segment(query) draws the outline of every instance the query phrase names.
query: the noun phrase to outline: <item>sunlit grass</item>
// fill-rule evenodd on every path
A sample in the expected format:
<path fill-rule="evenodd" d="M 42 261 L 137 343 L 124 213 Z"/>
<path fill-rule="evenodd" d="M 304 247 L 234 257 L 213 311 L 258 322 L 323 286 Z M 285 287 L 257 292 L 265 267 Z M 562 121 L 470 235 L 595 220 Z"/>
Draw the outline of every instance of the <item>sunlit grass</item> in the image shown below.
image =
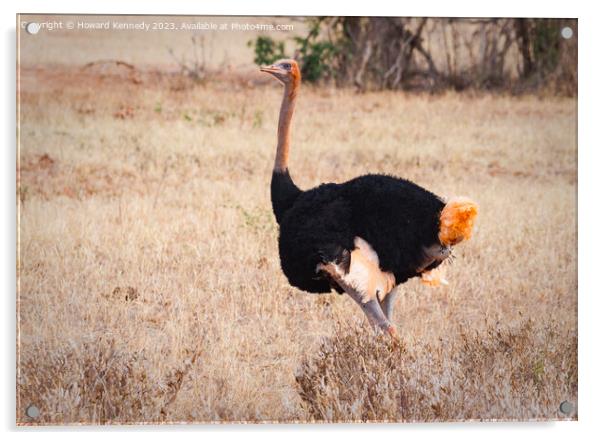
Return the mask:
<path fill-rule="evenodd" d="M 269 185 L 281 89 L 275 82 L 264 85 L 215 79 L 203 86 L 171 87 L 170 79 L 147 76 L 140 85 L 119 77 L 101 77 L 70 70 L 52 72 L 24 70 L 20 162 L 20 353 L 18 419 L 25 423 L 24 408 L 33 403 L 40 407 L 42 422 L 92 422 L 365 419 L 443 420 L 467 418 L 556 418 L 560 399 L 576 402 L 576 229 L 576 113 L 575 100 L 456 95 L 431 96 L 302 89 L 294 122 L 291 175 L 303 189 L 324 181 L 342 181 L 366 172 L 385 172 L 409 178 L 443 196 L 466 195 L 478 202 L 481 209 L 473 239 L 457 248 L 457 259 L 448 269 L 449 287 L 428 288 L 413 280 L 405 285 L 394 315 L 404 345 L 403 355 L 386 358 L 387 342 L 372 342 L 368 327 L 356 332 L 364 317 L 352 300 L 336 294 L 313 296 L 289 287 L 279 268 L 276 225 L 270 210 Z M 362 377 L 387 377 L 393 385 L 372 390 L 368 401 L 361 396 Z M 333 391 L 348 371 L 360 375 L 342 398 Z M 319 363 L 322 373 L 306 374 L 303 389 L 296 378 L 303 364 Z M 320 364 L 319 353 L 336 349 L 339 364 Z M 314 391 L 318 403 L 314 407 L 300 396 Z M 317 381 L 326 377 L 335 382 L 321 390 Z M 97 389 L 98 371 L 105 371 L 107 380 Z M 394 393 L 404 393 L 406 400 L 397 405 Z M 360 368 L 358 354 L 370 357 Z M 411 413 L 402 403 L 412 402 Z"/>

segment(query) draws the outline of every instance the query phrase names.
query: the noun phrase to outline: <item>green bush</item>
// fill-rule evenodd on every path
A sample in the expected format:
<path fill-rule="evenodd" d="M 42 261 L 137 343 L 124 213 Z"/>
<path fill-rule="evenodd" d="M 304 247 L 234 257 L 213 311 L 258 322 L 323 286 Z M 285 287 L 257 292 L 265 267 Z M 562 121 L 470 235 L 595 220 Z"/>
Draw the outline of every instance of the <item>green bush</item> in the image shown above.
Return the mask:
<path fill-rule="evenodd" d="M 278 59 L 285 58 L 284 51 L 285 50 L 283 41 L 275 42 L 272 38 L 264 36 L 258 36 L 255 41 L 251 40 L 247 43 L 249 47 L 254 47 L 255 56 L 253 61 L 258 65 L 267 65 L 272 64 L 278 60 Z"/>
<path fill-rule="evenodd" d="M 338 52 L 337 46 L 333 43 L 326 40 L 320 39 L 320 31 L 321 19 L 311 19 L 310 24 L 310 31 L 307 37 L 294 37 L 293 41 L 296 43 L 296 58 L 299 63 L 304 81 L 315 82 L 325 79 L 334 78 L 336 71 L 334 67 L 335 62 L 335 58 Z M 255 54 L 254 62 L 258 65 L 272 64 L 279 59 L 286 58 L 285 51 L 285 43 L 282 41 L 277 42 L 270 37 L 264 36 L 259 36 L 254 40 L 248 42 L 249 47 L 253 47 Z"/>
<path fill-rule="evenodd" d="M 298 56 L 301 66 L 301 71 L 303 79 L 311 82 L 318 82 L 319 80 L 333 78 L 335 74 L 334 63 L 338 50 L 336 45 L 330 41 L 319 39 L 321 19 L 315 19 L 310 22 L 311 26 L 308 36 L 304 38 L 295 36 L 294 40 L 297 44 L 298 48 Z"/>
<path fill-rule="evenodd" d="M 540 20 L 532 19 L 533 25 L 531 32 L 532 34 L 532 49 L 536 70 L 542 77 L 554 71 L 558 65 L 559 61 L 559 39 L 560 27 L 557 20 Z"/>
<path fill-rule="evenodd" d="M 445 88 L 508 89 L 518 92 L 550 86 L 558 90 L 566 90 L 569 95 L 576 93 L 576 81 L 577 49 L 576 36 L 569 41 L 560 37 L 560 31 L 564 25 L 576 29 L 577 24 L 575 20 L 527 18 L 488 19 L 477 22 L 467 19 L 446 20 L 430 18 L 386 17 L 317 17 L 304 19 L 308 29 L 306 35 L 293 37 L 287 41 L 293 44 L 294 57 L 299 63 L 304 81 L 315 83 L 333 80 L 338 87 L 355 86 L 359 91 L 391 89 L 438 91 Z M 260 36 L 248 43 L 254 48 L 256 64 L 271 64 L 280 58 L 285 58 L 285 41 L 278 41 L 266 36 Z M 445 36 L 450 31 L 456 42 L 442 52 L 432 53 L 430 41 L 435 37 L 435 27 L 443 29 Z M 516 65 L 511 66 L 505 57 L 513 49 L 519 50 Z M 451 60 L 461 59 L 463 54 L 468 61 L 461 66 L 456 66 Z M 460 34 L 465 40 L 465 49 L 456 43 Z M 512 76 L 512 71 L 519 71 L 519 79 Z M 477 57 L 472 56 L 479 51 L 483 52 Z"/>

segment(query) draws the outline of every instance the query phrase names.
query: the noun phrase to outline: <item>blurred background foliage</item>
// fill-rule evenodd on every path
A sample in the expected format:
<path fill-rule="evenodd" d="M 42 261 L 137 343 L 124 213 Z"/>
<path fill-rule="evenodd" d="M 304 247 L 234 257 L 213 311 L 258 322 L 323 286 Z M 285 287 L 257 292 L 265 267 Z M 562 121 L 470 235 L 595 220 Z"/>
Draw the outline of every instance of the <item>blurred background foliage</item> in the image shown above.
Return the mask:
<path fill-rule="evenodd" d="M 449 89 L 505 90 L 514 93 L 547 91 L 556 94 L 575 96 L 577 91 L 577 19 L 503 18 L 470 19 L 450 18 L 364 17 L 313 17 L 305 19 L 309 30 L 306 36 L 293 38 L 294 56 L 300 63 L 304 80 L 314 83 L 332 83 L 338 87 L 356 87 L 359 91 L 392 89 L 439 91 Z M 255 50 L 255 62 L 260 65 L 268 64 L 286 56 L 284 40 L 277 41 L 263 34 L 248 43 Z M 570 28 L 572 35 L 568 38 L 563 37 L 564 28 Z"/>

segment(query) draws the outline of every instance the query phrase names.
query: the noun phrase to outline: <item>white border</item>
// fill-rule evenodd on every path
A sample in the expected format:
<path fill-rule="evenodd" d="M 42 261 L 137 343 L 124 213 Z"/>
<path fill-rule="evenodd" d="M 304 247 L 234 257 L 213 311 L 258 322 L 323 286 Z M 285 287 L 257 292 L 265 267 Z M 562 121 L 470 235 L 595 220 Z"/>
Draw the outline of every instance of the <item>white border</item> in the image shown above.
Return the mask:
<path fill-rule="evenodd" d="M 226 15 L 363 15 L 450 16 L 542 16 L 579 18 L 579 299 L 579 422 L 529 423 L 398 425 L 290 425 L 270 426 L 236 425 L 149 427 L 134 427 L 19 429 L 25 437 L 39 433 L 50 438 L 87 435 L 92 437 L 141 435 L 156 438 L 171 434 L 199 437 L 230 433 L 260 438 L 290 437 L 297 438 L 320 435 L 353 437 L 372 435 L 392 437 L 412 434 L 427 438 L 506 438 L 510 436 L 544 436 L 548 439 L 582 438 L 602 431 L 598 410 L 602 408 L 599 372 L 602 367 L 598 336 L 602 334 L 597 314 L 602 311 L 600 285 L 596 272 L 596 265 L 602 246 L 599 232 L 601 217 L 596 215 L 599 202 L 598 188 L 602 188 L 599 152 L 602 144 L 599 127 L 601 117 L 597 107 L 601 100 L 599 82 L 602 78 L 600 66 L 600 18 L 590 1 L 565 1 L 527 2 L 523 0 L 507 0 L 496 2 L 445 1 L 395 2 L 380 0 L 358 3 L 326 4 L 325 0 L 305 0 L 298 2 L 281 0 L 223 1 L 147 0 L 143 2 L 127 0 L 107 0 L 97 3 L 61 0 L 49 2 L 23 0 L 17 6 L 10 2 L 1 2 L 4 45 L 2 93 L 4 100 L 1 120 L 5 137 L 2 161 L 3 169 L 1 199 L 3 209 L 2 222 L 2 278 L 5 282 L 2 328 L 2 396 L 0 400 L 1 427 L 12 437 L 15 433 L 15 353 L 15 183 L 15 16 L 16 12 L 81 13 L 120 13 Z"/>

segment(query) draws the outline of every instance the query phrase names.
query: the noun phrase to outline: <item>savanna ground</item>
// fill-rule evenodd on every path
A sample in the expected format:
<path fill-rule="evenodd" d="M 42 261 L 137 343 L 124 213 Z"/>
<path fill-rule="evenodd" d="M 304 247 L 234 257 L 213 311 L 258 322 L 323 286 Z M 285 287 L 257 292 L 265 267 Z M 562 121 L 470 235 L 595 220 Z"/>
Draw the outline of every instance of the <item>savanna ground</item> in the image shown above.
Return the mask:
<path fill-rule="evenodd" d="M 363 420 L 414 421 L 575 418 L 558 412 L 561 401 L 577 402 L 576 99 L 450 94 L 434 96 L 388 92 L 357 94 L 351 91 L 303 87 L 294 120 L 291 174 L 303 189 L 325 181 L 342 181 L 369 171 L 405 176 L 441 195 L 466 195 L 480 202 L 480 216 L 472 240 L 458 246 L 454 263 L 448 267 L 449 287 L 430 288 L 413 279 L 404 286 L 393 317 L 403 339 L 399 346 L 371 333 L 359 308 L 346 295 L 308 295 L 289 286 L 279 268 L 276 225 L 269 200 L 269 182 L 274 152 L 281 87 L 249 66 L 214 75 L 197 85 L 176 74 L 104 64 L 82 68 L 82 63 L 37 64 L 22 58 L 20 77 L 18 368 L 18 423 L 102 423 L 242 421 L 340 421 Z M 31 421 L 24 413 L 31 403 L 40 409 L 40 418 Z"/>

